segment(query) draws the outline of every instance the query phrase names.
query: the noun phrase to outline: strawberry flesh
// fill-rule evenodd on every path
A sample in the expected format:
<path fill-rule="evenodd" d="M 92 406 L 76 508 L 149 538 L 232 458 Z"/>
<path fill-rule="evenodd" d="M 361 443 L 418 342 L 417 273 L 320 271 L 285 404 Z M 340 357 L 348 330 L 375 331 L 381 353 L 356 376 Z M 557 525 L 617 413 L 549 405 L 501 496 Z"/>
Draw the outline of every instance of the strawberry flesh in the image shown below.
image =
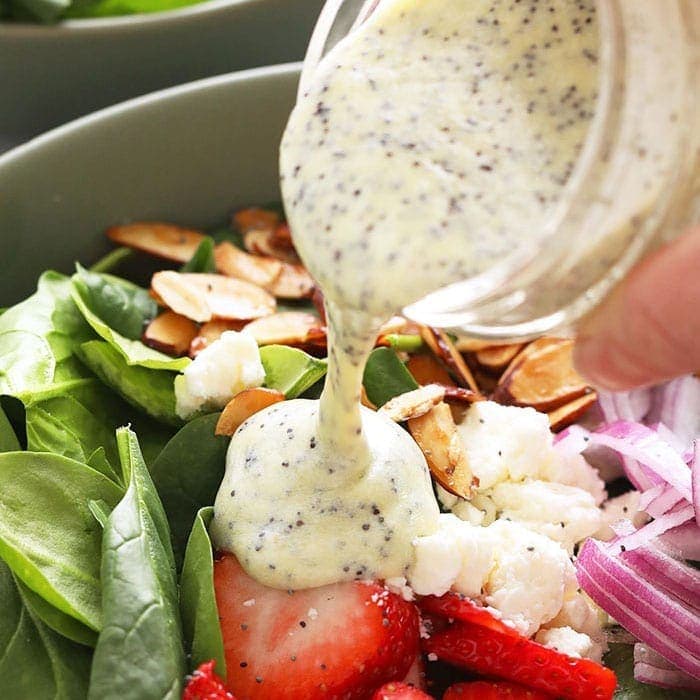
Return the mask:
<path fill-rule="evenodd" d="M 554 696 L 540 691 L 526 688 L 517 684 L 506 682 L 476 681 L 456 684 L 447 689 L 442 700 L 553 700 Z"/>
<path fill-rule="evenodd" d="M 183 700 L 236 700 L 231 692 L 229 692 L 223 682 L 214 672 L 215 662 L 211 660 L 200 665 L 189 678 L 183 694 Z"/>
<path fill-rule="evenodd" d="M 371 700 L 433 700 L 432 696 L 429 695 L 414 686 L 400 682 L 391 682 L 384 685 L 380 688 L 372 695 Z"/>
<path fill-rule="evenodd" d="M 228 685 L 239 700 L 304 700 L 365 699 L 378 687 L 392 679 L 404 678 L 419 652 L 419 620 L 417 607 L 375 583 L 351 582 L 298 591 L 283 591 L 261 585 L 246 574 L 233 555 L 223 554 L 217 558 L 214 568 L 214 583 L 224 643 Z"/>

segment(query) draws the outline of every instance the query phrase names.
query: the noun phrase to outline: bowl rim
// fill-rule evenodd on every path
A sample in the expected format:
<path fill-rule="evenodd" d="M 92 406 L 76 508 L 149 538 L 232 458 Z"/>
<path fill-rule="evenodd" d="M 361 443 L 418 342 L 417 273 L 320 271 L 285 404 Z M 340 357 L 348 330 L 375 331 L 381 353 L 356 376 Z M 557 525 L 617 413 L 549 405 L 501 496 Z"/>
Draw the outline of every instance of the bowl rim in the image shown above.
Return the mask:
<path fill-rule="evenodd" d="M 185 22 L 192 18 L 222 13 L 233 7 L 241 7 L 265 4 L 266 0 L 200 0 L 194 4 L 179 8 L 146 13 L 140 13 L 94 18 L 80 18 L 63 20 L 53 24 L 45 24 L 26 22 L 8 22 L 0 21 L 0 37 L 25 38 L 36 38 L 62 36 L 67 34 L 98 33 L 116 29 L 127 29 L 144 26 L 167 25 Z"/>
<path fill-rule="evenodd" d="M 137 110 L 146 109 L 156 103 L 177 99 L 184 94 L 190 96 L 200 91 L 216 90 L 224 85 L 231 85 L 231 89 L 235 89 L 235 85 L 272 77 L 300 75 L 302 62 L 294 62 L 275 64 L 221 74 L 184 83 L 152 92 L 123 101 L 77 118 L 43 133 L 0 154 L 0 179 L 4 170 L 12 167 L 15 162 L 22 162 L 25 157 L 30 157 L 34 151 L 38 151 L 54 142 L 71 137 L 76 133 L 104 123 L 119 119 L 121 115 Z"/>

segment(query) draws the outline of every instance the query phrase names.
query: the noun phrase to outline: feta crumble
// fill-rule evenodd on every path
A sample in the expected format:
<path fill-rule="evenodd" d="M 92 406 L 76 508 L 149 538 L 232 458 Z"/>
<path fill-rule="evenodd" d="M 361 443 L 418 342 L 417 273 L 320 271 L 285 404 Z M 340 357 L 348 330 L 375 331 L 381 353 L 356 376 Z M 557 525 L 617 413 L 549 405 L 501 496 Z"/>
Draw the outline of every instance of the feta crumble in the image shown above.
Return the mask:
<path fill-rule="evenodd" d="M 179 416 L 186 420 L 202 410 L 223 408 L 235 395 L 246 389 L 262 385 L 265 379 L 265 374 L 257 344 L 252 336 L 244 332 L 226 331 L 222 336 L 198 354 L 194 360 L 175 380 L 176 410 Z"/>

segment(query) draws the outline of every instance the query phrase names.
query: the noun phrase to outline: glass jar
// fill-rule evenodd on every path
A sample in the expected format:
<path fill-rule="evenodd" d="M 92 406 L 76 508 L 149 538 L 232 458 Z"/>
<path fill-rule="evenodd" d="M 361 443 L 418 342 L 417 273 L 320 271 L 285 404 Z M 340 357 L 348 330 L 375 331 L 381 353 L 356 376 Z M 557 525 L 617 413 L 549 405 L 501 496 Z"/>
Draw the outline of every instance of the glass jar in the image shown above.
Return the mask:
<path fill-rule="evenodd" d="M 516 252 L 483 273 L 440 289 L 404 310 L 408 316 L 423 323 L 497 341 L 524 338 L 571 329 L 576 320 L 601 301 L 644 253 L 679 234 L 692 223 L 700 221 L 700 2 L 696 0 L 597 0 L 599 35 L 599 91 L 595 114 L 582 151 L 558 205 L 528 250 Z M 319 58 L 382 0 L 330 0 L 322 14 L 308 52 L 301 84 L 301 91 Z"/>

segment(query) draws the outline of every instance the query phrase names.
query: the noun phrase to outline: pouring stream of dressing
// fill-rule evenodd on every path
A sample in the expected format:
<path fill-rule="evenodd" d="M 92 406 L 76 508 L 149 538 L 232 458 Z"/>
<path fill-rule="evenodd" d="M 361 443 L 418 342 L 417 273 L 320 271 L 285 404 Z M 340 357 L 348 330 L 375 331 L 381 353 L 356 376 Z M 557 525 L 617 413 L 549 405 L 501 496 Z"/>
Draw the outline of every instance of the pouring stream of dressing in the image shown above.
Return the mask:
<path fill-rule="evenodd" d="M 424 458 L 411 437 L 390 421 L 359 406 L 363 369 L 383 319 L 441 286 L 478 274 L 508 255 L 533 244 L 572 171 L 593 114 L 597 84 L 596 58 L 598 41 L 594 2 L 571 1 L 383 0 L 369 18 L 324 56 L 290 118 L 280 149 L 283 198 L 299 254 L 325 294 L 329 332 L 329 371 L 321 400 L 285 402 L 253 416 L 238 430 L 229 449 L 226 474 L 216 501 L 212 535 L 217 546 L 234 552 L 250 574 L 267 585 L 283 588 L 309 587 L 354 578 L 387 578 L 404 574 L 413 559 L 411 540 L 436 530 L 438 511 Z"/>

